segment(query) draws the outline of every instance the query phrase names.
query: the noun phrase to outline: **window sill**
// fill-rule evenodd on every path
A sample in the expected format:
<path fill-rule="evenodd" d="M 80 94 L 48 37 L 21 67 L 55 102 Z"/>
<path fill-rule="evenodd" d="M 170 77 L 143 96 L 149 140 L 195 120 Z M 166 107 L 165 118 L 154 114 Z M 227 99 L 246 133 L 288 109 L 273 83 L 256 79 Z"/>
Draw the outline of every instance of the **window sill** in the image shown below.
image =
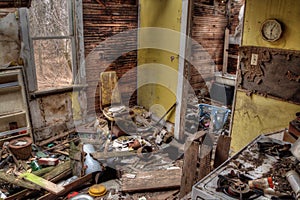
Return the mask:
<path fill-rule="evenodd" d="M 79 91 L 85 89 L 88 85 L 84 84 L 86 85 L 74 85 L 68 86 L 57 88 L 41 90 L 29 93 L 30 97 L 30 99 L 35 99 L 41 97 L 53 95 L 64 93 L 76 91 Z"/>

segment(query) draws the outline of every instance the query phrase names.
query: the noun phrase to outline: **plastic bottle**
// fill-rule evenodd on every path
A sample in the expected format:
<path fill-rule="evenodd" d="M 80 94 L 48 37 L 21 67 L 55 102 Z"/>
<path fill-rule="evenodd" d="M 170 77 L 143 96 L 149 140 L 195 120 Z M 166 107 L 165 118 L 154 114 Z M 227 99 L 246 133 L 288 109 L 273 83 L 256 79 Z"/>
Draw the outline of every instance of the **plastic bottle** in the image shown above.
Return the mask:
<path fill-rule="evenodd" d="M 248 184 L 250 188 L 257 188 L 261 189 L 274 188 L 274 186 L 273 182 L 272 177 L 268 177 L 266 178 L 262 178 L 248 181 Z"/>

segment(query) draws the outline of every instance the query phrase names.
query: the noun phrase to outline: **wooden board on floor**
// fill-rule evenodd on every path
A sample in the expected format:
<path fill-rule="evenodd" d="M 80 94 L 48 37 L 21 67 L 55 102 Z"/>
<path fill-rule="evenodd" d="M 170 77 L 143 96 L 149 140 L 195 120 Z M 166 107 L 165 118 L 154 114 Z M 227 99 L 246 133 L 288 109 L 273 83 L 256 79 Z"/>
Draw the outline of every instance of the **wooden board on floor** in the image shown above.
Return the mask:
<path fill-rule="evenodd" d="M 179 167 L 178 169 L 162 170 L 151 171 L 141 172 L 135 173 L 135 177 L 130 177 L 126 174 L 122 175 L 122 191 L 125 192 L 148 191 L 146 190 L 158 190 L 176 188 L 180 188 L 182 171 Z"/>
<path fill-rule="evenodd" d="M 48 193 L 43 196 L 38 198 L 37 200 L 50 200 L 57 199 L 61 196 L 62 196 L 66 195 L 72 191 L 77 189 L 84 185 L 86 183 L 92 182 L 93 176 L 92 174 L 88 174 L 84 176 L 79 178 L 74 181 L 70 183 L 65 186 L 65 190 L 58 194 Z"/>
<path fill-rule="evenodd" d="M 48 191 L 52 193 L 57 194 L 63 191 L 65 188 L 61 186 L 57 185 L 54 183 L 42 178 L 31 173 L 26 173 L 28 172 L 21 174 L 20 177 L 24 178 L 24 179 L 29 181 L 35 184 Z"/>

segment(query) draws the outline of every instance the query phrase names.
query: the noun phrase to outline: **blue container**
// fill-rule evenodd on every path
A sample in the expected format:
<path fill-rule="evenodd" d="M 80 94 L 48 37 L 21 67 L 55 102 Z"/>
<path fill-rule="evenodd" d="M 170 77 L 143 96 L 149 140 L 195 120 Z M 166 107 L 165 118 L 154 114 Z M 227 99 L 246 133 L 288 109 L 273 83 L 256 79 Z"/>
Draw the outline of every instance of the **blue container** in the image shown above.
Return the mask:
<path fill-rule="evenodd" d="M 199 104 L 199 116 L 200 122 L 205 118 L 209 118 L 211 119 L 214 126 L 213 129 L 213 131 L 217 131 L 223 128 L 223 127 L 227 120 L 229 114 L 232 111 L 226 108 L 216 106 L 207 104 Z"/>

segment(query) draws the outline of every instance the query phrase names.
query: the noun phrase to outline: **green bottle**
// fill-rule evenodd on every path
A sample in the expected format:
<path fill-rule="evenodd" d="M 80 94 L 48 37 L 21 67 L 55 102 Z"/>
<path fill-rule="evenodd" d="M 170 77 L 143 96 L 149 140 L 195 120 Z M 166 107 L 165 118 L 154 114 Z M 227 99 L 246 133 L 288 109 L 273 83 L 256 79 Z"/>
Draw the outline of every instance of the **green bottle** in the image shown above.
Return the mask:
<path fill-rule="evenodd" d="M 33 160 L 30 165 L 33 171 L 36 171 L 41 169 L 41 167 L 36 160 Z"/>

